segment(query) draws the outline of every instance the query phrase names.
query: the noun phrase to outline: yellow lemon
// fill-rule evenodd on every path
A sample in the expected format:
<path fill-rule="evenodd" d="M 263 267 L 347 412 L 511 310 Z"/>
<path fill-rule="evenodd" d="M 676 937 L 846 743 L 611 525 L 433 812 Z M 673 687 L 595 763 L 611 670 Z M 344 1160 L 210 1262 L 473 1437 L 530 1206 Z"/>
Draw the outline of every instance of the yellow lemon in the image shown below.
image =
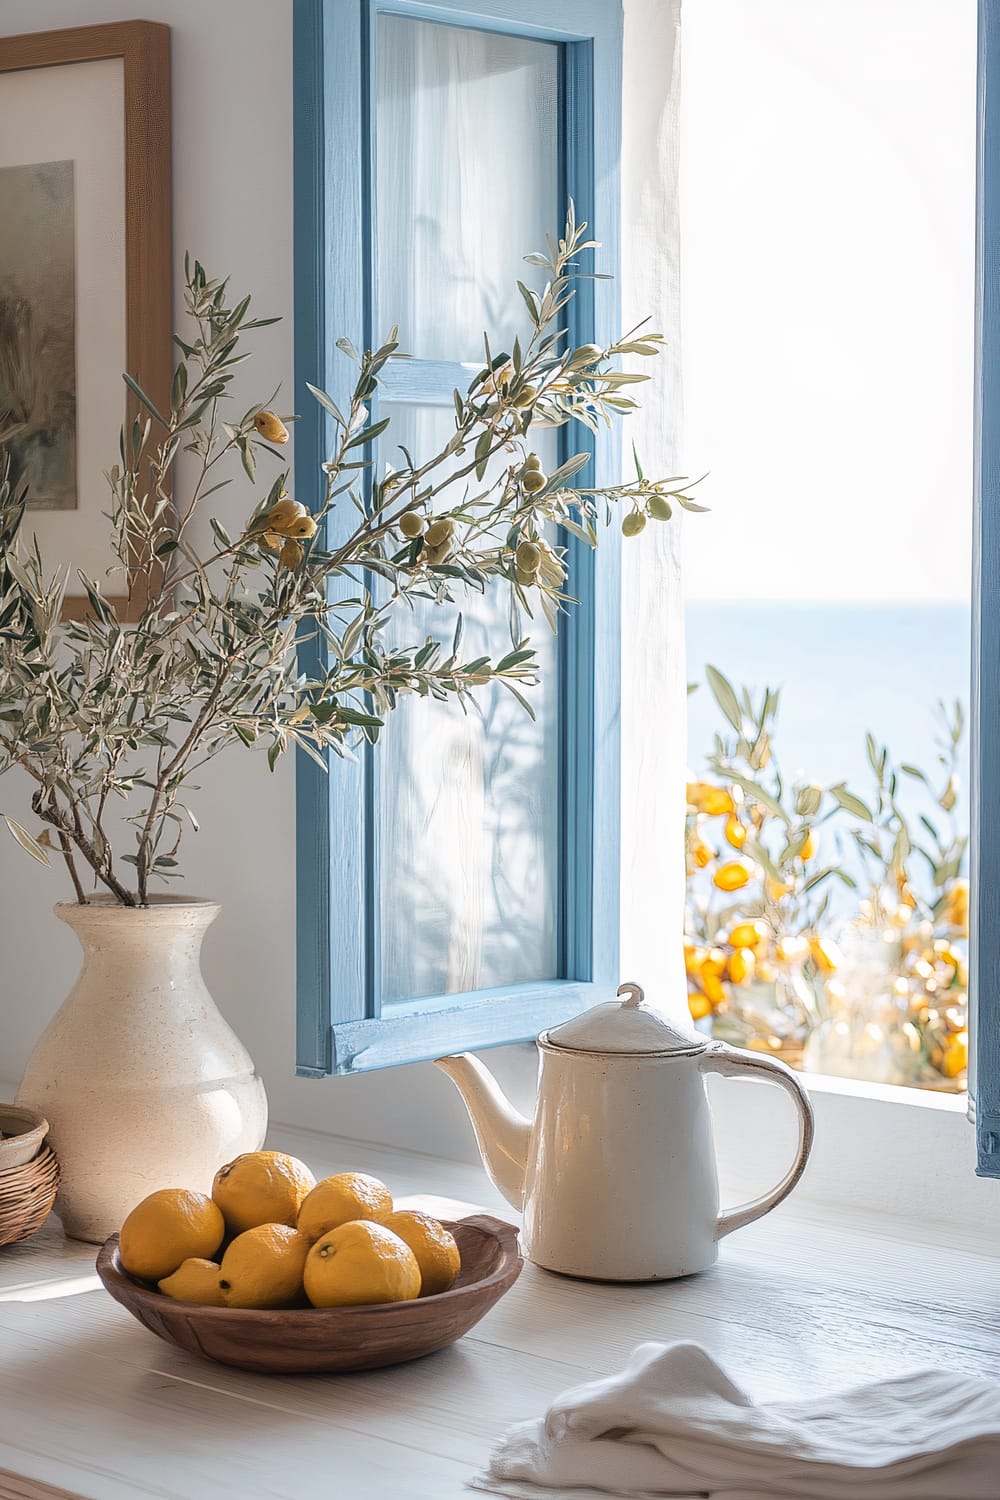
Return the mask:
<path fill-rule="evenodd" d="M 688 1002 L 690 1015 L 695 1020 L 700 1020 L 711 1014 L 713 1008 L 711 1002 L 703 992 L 691 992 L 688 996 Z"/>
<path fill-rule="evenodd" d="M 719 787 L 703 782 L 687 783 L 687 803 L 711 817 L 735 812 L 735 805 L 731 793 L 725 788 Z"/>
<path fill-rule="evenodd" d="M 447 1291 L 455 1282 L 461 1269 L 460 1253 L 454 1237 L 439 1221 L 424 1213 L 408 1210 L 393 1211 L 383 1224 L 407 1244 L 415 1256 L 421 1275 L 421 1296 L 435 1295 Z"/>
<path fill-rule="evenodd" d="M 267 441 L 281 445 L 287 442 L 289 435 L 284 423 L 272 410 L 262 410 L 255 415 L 254 424 L 259 434 Z"/>
<path fill-rule="evenodd" d="M 732 953 L 728 962 L 728 975 L 731 981 L 739 985 L 747 983 L 753 978 L 756 960 L 753 950 L 749 948 L 739 948 Z"/>
<path fill-rule="evenodd" d="M 947 1078 L 955 1078 L 968 1067 L 968 1034 L 964 1031 L 958 1033 L 951 1038 L 945 1050 L 943 1058 L 940 1064 L 940 1070 Z"/>
<path fill-rule="evenodd" d="M 684 950 L 685 967 L 688 974 L 693 975 L 698 974 L 707 956 L 706 949 L 694 944 L 685 943 Z"/>
<path fill-rule="evenodd" d="M 183 1189 L 162 1189 L 151 1194 L 131 1211 L 120 1230 L 119 1251 L 123 1267 L 130 1274 L 145 1280 L 158 1281 L 170 1275 L 189 1257 L 212 1257 L 221 1245 L 225 1232 L 223 1216 L 216 1204 L 203 1194 Z"/>
<path fill-rule="evenodd" d="M 283 1224 L 294 1228 L 301 1203 L 315 1185 L 315 1178 L 306 1165 L 290 1155 L 273 1151 L 260 1151 L 243 1154 L 219 1170 L 215 1177 L 212 1196 L 224 1215 L 228 1230 L 237 1234 L 261 1224 Z"/>
<path fill-rule="evenodd" d="M 691 846 L 691 853 L 697 867 L 704 868 L 710 863 L 715 856 L 716 851 L 699 837 L 695 836 Z"/>
<path fill-rule="evenodd" d="M 817 968 L 822 974 L 833 974 L 841 965 L 843 960 L 839 948 L 832 940 L 824 938 L 814 937 L 809 944 L 810 953 Z"/>
<path fill-rule="evenodd" d="M 364 1173 L 346 1172 L 322 1179 L 303 1201 L 299 1211 L 297 1227 L 313 1241 L 344 1223 L 361 1220 L 384 1221 L 393 1211 L 393 1200 L 387 1187 L 377 1179 Z"/>
<path fill-rule="evenodd" d="M 747 837 L 747 830 L 745 826 L 734 813 L 728 813 L 724 827 L 724 835 L 729 844 L 738 850 L 742 849 Z"/>
<path fill-rule="evenodd" d="M 311 1243 L 306 1236 L 284 1224 L 268 1223 L 258 1225 L 237 1236 L 226 1249 L 220 1267 L 219 1284 L 228 1307 L 265 1309 L 285 1306 L 300 1298 L 303 1288 L 303 1273 Z"/>
<path fill-rule="evenodd" d="M 746 859 L 739 859 L 722 864 L 716 871 L 713 877 L 713 882 L 717 888 L 727 892 L 732 892 L 743 888 L 749 881 L 754 869 Z"/>
<path fill-rule="evenodd" d="M 161 1293 L 175 1299 L 211 1306 L 226 1306 L 225 1294 L 219 1284 L 220 1264 L 204 1258 L 187 1258 L 173 1274 L 159 1281 L 158 1288 Z"/>
<path fill-rule="evenodd" d="M 779 961 L 790 964 L 795 964 L 803 962 L 810 952 L 810 945 L 807 939 L 799 935 L 788 934 L 781 937 L 776 944 L 776 955 Z"/>
<path fill-rule="evenodd" d="M 344 1224 L 325 1235 L 312 1246 L 306 1262 L 304 1280 L 306 1294 L 310 1302 L 317 1307 L 357 1305 L 413 1300 L 420 1295 L 421 1273 L 415 1254 L 401 1238 L 383 1225 L 370 1221 L 355 1221 Z"/>
<path fill-rule="evenodd" d="M 732 929 L 729 935 L 729 941 L 734 948 L 748 948 L 756 951 L 767 944 L 770 934 L 767 923 L 759 919 L 754 919 L 739 924 Z"/>

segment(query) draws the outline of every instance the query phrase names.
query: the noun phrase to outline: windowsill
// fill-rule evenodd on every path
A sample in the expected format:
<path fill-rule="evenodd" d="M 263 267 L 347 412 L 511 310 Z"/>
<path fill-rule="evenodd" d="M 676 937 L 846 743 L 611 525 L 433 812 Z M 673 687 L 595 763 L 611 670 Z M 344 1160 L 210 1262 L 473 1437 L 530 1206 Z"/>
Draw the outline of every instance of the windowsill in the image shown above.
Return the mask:
<path fill-rule="evenodd" d="M 86 1496 L 90 1500 L 185 1500 L 210 1493 L 297 1500 L 335 1460 L 340 1491 L 379 1500 L 458 1500 L 508 1424 L 535 1415 L 566 1387 L 621 1368 L 634 1345 L 651 1338 L 700 1342 L 759 1400 L 799 1397 L 890 1377 L 920 1364 L 1000 1378 L 1000 1334 L 992 1309 L 997 1267 L 994 1240 L 867 1212 L 823 1209 L 796 1195 L 771 1215 L 726 1239 L 712 1271 L 672 1283 L 609 1286 L 554 1276 L 528 1264 L 509 1295 L 453 1350 L 370 1375 L 272 1379 L 189 1358 L 156 1339 L 92 1281 L 93 1248 L 64 1241 L 54 1228 L 0 1259 L 0 1337 L 5 1353 L 0 1491 L 27 1500 Z M 399 1199 L 412 1197 L 430 1211 L 459 1216 L 481 1206 L 512 1219 L 478 1167 L 296 1129 L 273 1127 L 268 1144 L 300 1155 L 320 1175 L 351 1168 L 383 1176 Z"/>
<path fill-rule="evenodd" d="M 873 1100 L 897 1106 L 936 1110 L 967 1117 L 968 1107 L 968 1095 L 869 1082 L 825 1074 L 803 1073 L 801 1077 L 810 1094 L 838 1094 L 846 1097 Z"/>

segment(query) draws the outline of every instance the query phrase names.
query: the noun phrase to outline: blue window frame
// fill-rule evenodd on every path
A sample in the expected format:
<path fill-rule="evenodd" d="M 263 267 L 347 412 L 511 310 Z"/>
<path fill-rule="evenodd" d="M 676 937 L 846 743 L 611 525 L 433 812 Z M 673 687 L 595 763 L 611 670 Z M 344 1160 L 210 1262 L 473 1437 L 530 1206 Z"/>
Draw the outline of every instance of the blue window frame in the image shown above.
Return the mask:
<path fill-rule="evenodd" d="M 596 553 L 569 537 L 571 582 L 580 604 L 564 619 L 559 640 L 558 976 L 494 989 L 436 995 L 382 1007 L 380 994 L 378 748 L 364 750 L 361 766 L 330 757 L 326 774 L 302 754 L 297 760 L 297 1071 L 304 1076 L 350 1073 L 523 1039 L 611 995 L 618 982 L 620 581 L 617 530 L 608 528 Z M 308 380 L 342 401 L 352 373 L 334 342 L 345 334 L 360 348 L 374 346 L 377 299 L 374 264 L 374 51 L 379 13 L 555 43 L 559 59 L 559 173 L 563 212 L 570 197 L 601 246 L 599 271 L 618 275 L 621 42 L 621 0 L 411 0 L 294 0 L 295 198 L 296 487 L 303 499 L 315 502 L 330 438 L 326 417 L 305 388 Z M 575 342 L 610 342 L 619 334 L 616 280 L 583 280 L 573 306 L 570 334 Z M 469 370 L 460 366 L 414 360 L 395 373 L 386 398 L 450 402 L 452 387 L 469 383 Z M 613 437 L 601 436 L 580 482 L 603 484 L 617 480 L 620 457 Z M 588 444 L 582 427 L 570 438 L 577 452 Z M 318 642 L 303 644 L 307 670 Z"/>
<path fill-rule="evenodd" d="M 979 0 L 977 135 L 977 209 L 975 439 L 975 499 L 973 616 L 971 889 L 973 918 L 970 939 L 972 1057 L 968 1087 L 977 1125 L 978 1173 L 1000 1178 L 1000 0 Z"/>

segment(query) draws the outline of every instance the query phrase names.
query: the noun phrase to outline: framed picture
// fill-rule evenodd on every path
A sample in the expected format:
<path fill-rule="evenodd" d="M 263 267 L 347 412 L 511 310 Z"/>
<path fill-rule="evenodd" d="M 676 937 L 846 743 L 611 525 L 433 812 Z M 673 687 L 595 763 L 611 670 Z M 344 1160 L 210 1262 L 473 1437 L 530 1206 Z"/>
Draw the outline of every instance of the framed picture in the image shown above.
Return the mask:
<path fill-rule="evenodd" d="M 84 614 L 88 603 L 76 569 L 99 581 L 124 619 L 138 617 L 145 597 L 141 579 L 129 585 L 120 571 L 112 576 L 107 471 L 117 460 L 119 427 L 137 408 L 122 379 L 123 371 L 134 377 L 161 411 L 168 406 L 172 365 L 169 27 L 133 21 L 0 38 L 0 440 L 10 453 L 14 474 L 27 482 L 28 508 L 21 534 L 36 536 L 47 571 L 68 563 L 71 569 L 66 614 Z"/>

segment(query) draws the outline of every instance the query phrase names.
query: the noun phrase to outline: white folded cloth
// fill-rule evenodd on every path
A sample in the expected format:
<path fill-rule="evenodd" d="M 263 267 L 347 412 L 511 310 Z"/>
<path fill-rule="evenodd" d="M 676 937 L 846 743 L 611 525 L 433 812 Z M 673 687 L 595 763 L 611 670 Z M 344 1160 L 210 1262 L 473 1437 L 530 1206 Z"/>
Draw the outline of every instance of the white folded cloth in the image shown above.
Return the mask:
<path fill-rule="evenodd" d="M 624 1372 L 574 1388 L 557 1399 L 544 1418 L 519 1424 L 509 1431 L 493 1455 L 487 1472 L 470 1483 L 472 1488 L 521 1500 L 592 1500 L 596 1492 L 637 1500 L 779 1500 L 1000 1500 L 1000 1387 L 977 1377 L 929 1369 L 819 1399 L 755 1405 L 703 1348 L 689 1343 L 639 1345 Z"/>

